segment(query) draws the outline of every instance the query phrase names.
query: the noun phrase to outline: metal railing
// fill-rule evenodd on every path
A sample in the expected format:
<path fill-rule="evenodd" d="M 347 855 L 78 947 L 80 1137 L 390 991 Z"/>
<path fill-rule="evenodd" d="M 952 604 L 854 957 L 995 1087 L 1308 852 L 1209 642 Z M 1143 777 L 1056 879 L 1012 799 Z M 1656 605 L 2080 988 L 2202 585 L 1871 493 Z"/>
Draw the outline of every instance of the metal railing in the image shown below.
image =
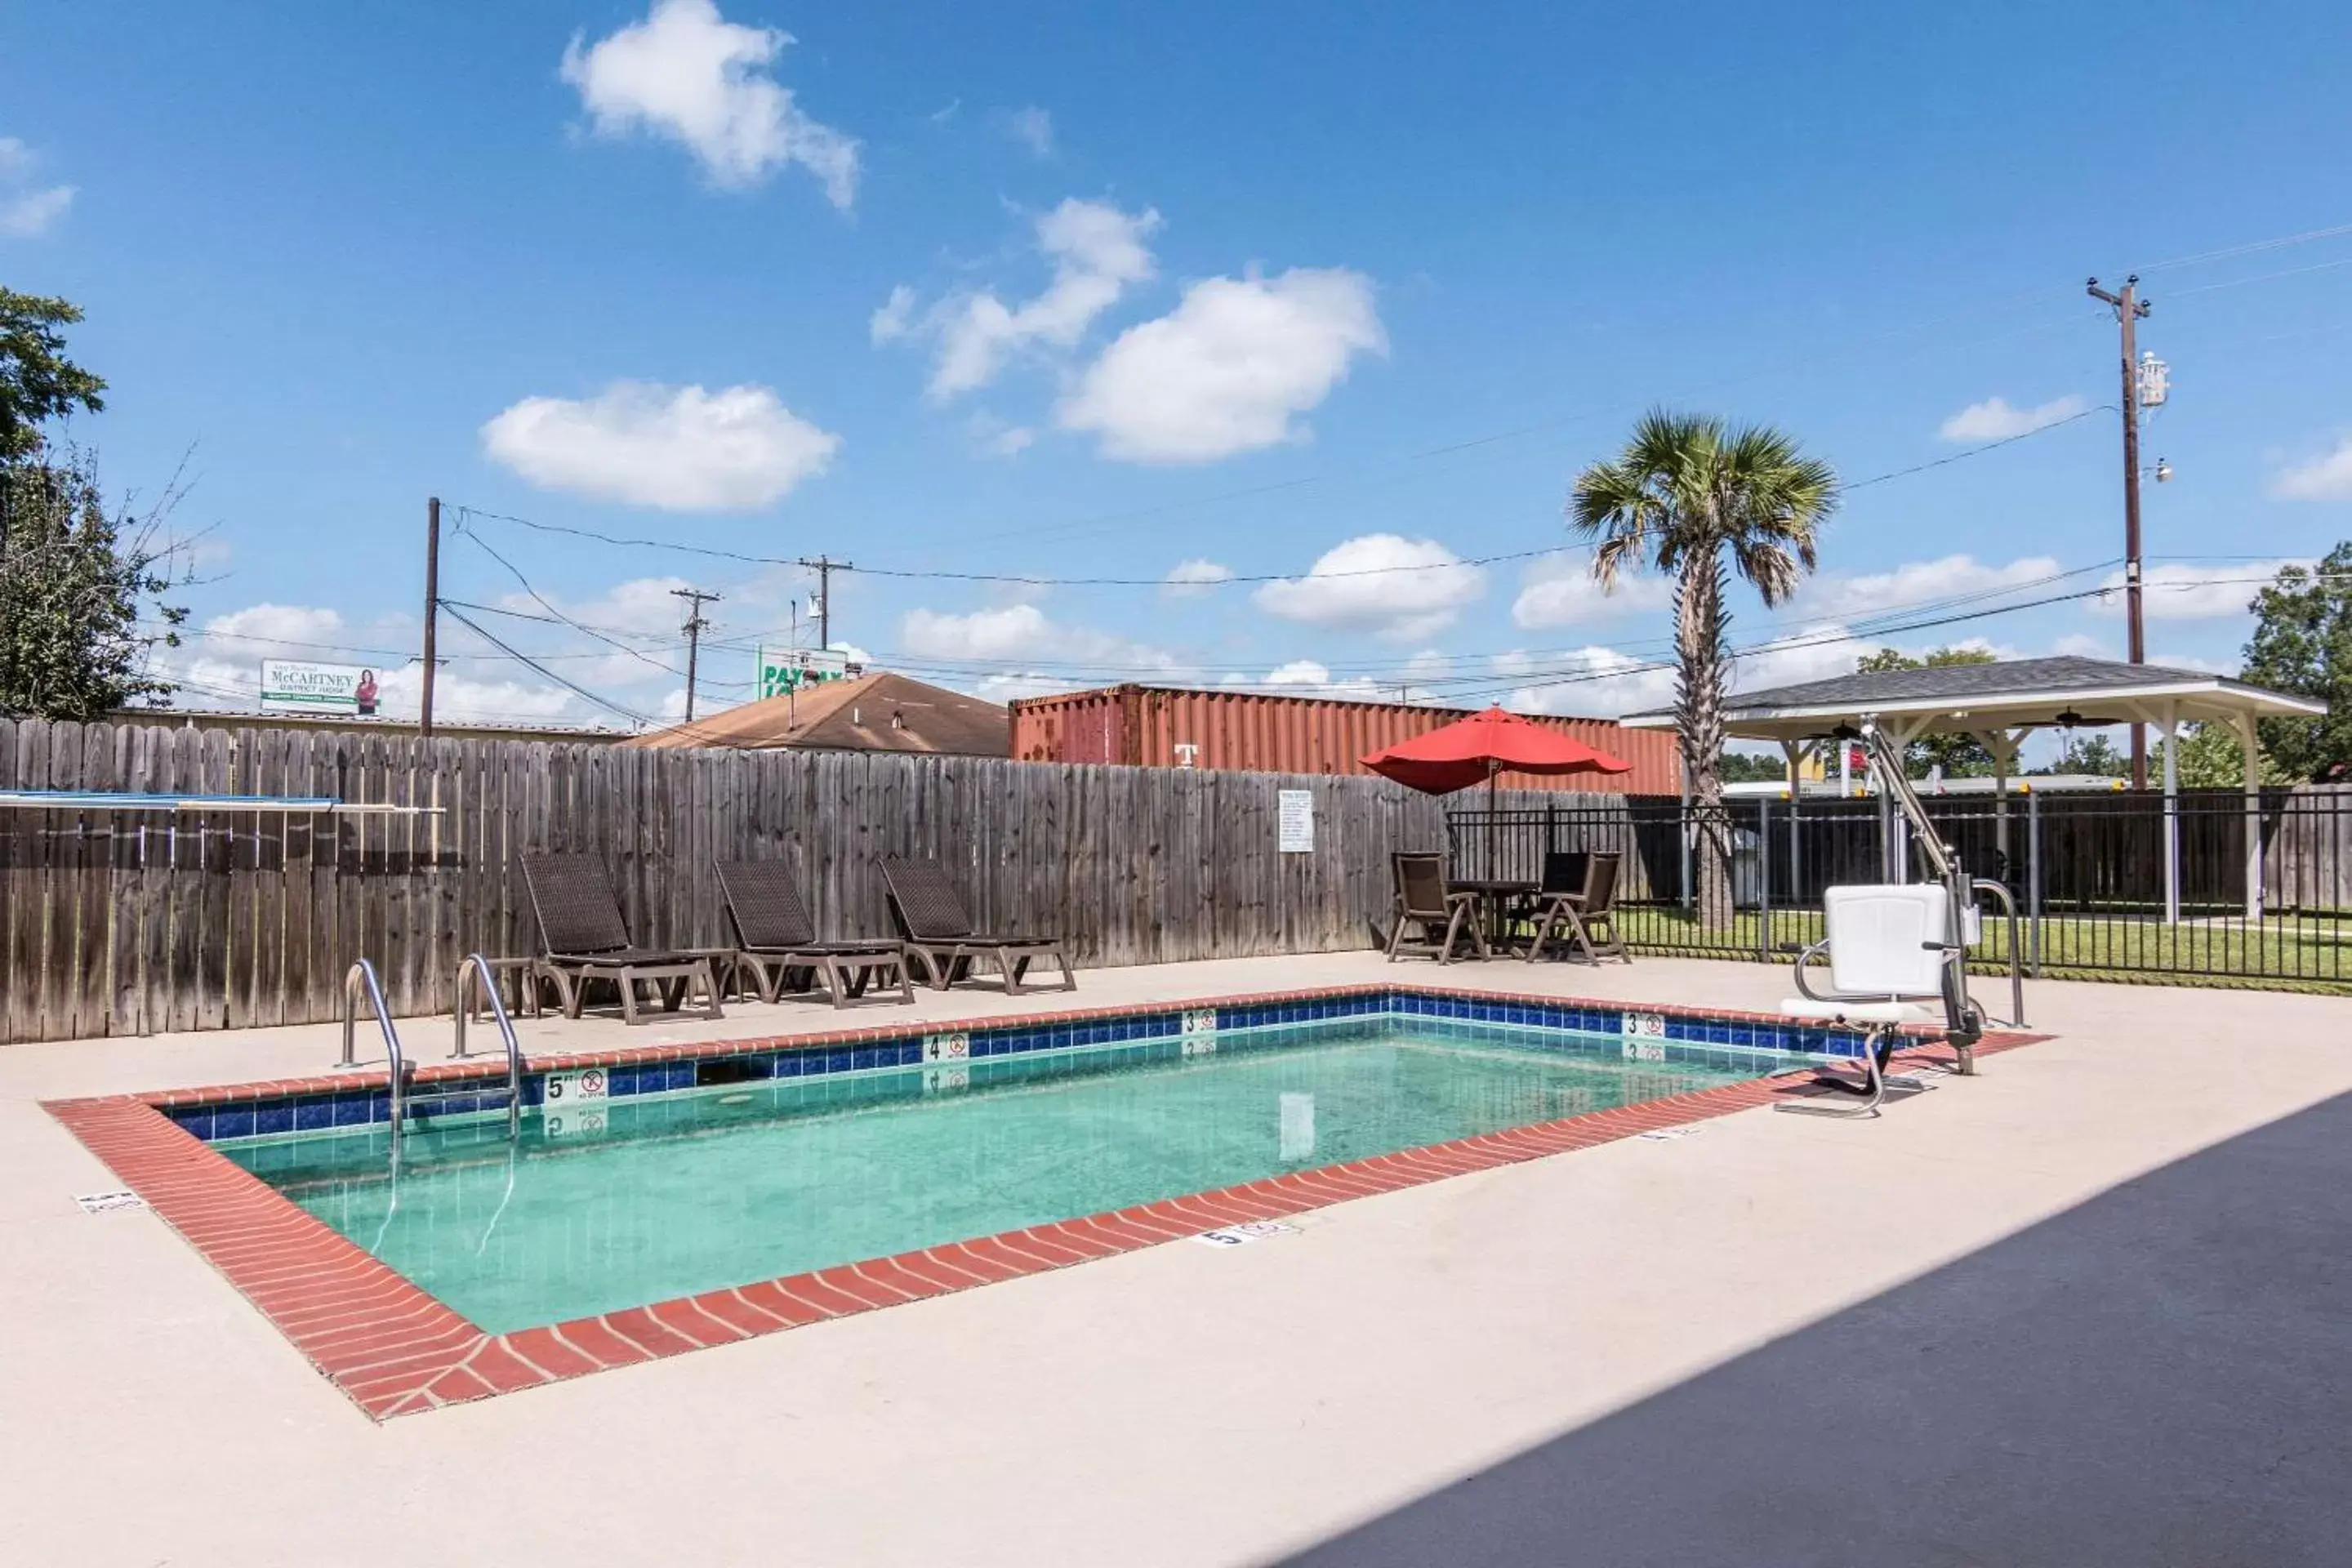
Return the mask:
<path fill-rule="evenodd" d="M 352 1069 L 360 1065 L 355 1055 L 355 1030 L 359 995 L 363 988 L 382 1032 L 389 1061 L 396 1066 L 402 1059 L 401 1047 L 373 963 L 361 957 L 348 970 L 344 980 L 341 1018 L 341 1055 L 335 1066 L 340 1069 Z"/>
<path fill-rule="evenodd" d="M 397 1173 L 405 1117 L 404 1098 L 409 1068 L 386 1005 L 373 963 L 364 957 L 356 960 L 346 973 L 341 1023 L 342 1051 L 337 1068 L 349 1069 L 359 1066 L 355 1057 L 355 1028 L 358 998 L 363 987 L 378 1021 L 386 1049 L 389 1084 L 388 1098 L 391 1167 Z"/>
<path fill-rule="evenodd" d="M 500 1035 L 508 1068 L 509 1136 L 519 1134 L 522 1095 L 522 1055 L 515 1031 L 498 988 L 493 965 L 484 954 L 473 952 L 461 962 L 456 977 L 454 1005 L 454 1059 L 467 1059 L 467 1031 L 469 1012 L 469 984 L 478 983 Z"/>
<path fill-rule="evenodd" d="M 2025 975 L 2170 976 L 2186 979 L 2352 989 L 2352 785 L 2265 789 L 2253 809 L 2237 790 L 2182 790 L 2169 813 L 2161 794 L 2127 792 L 1940 795 L 1919 784 L 1922 807 L 1975 879 L 2001 884 L 2015 904 L 2014 919 L 1986 920 L 1970 964 L 1998 972 L 2016 962 Z M 1736 797 L 1727 802 L 1735 914 L 1729 924 L 1703 927 L 1696 917 L 1696 820 L 1676 797 L 1643 797 L 1488 811 L 1472 805 L 1448 815 L 1449 847 L 1456 876 L 1540 879 L 1546 853 L 1605 850 L 1620 854 L 1619 929 L 1638 952 L 1779 961 L 1820 935 L 1822 890 L 1832 885 L 1882 880 L 1906 834 L 1876 797 Z"/>

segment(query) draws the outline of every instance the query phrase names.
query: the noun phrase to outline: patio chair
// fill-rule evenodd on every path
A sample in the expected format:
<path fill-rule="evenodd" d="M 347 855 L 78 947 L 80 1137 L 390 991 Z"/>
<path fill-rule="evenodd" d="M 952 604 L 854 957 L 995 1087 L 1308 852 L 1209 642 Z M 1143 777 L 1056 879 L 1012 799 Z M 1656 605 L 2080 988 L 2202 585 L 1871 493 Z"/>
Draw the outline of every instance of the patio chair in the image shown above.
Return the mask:
<path fill-rule="evenodd" d="M 874 989 L 877 996 L 894 985 L 900 1002 L 915 1001 L 902 944 L 887 939 L 831 943 L 817 941 L 814 922 L 788 868 L 782 861 L 720 861 L 714 863 L 720 891 L 739 946 L 733 960 L 739 976 L 748 970 L 761 1001 L 773 1003 L 787 990 L 806 994 L 819 977 L 835 1009 Z"/>
<path fill-rule="evenodd" d="M 665 1012 L 677 1012 L 698 982 L 705 1000 L 702 1016 L 714 1020 L 723 1016 L 711 954 L 685 950 L 658 950 L 635 947 L 600 858 L 584 854 L 524 855 L 520 862 L 540 931 L 542 949 L 536 974 L 555 984 L 566 1018 L 579 1018 L 587 986 L 593 982 L 610 980 L 618 986 L 624 1019 L 632 1026 L 646 1020 L 638 1011 L 636 986 L 652 983 Z"/>
<path fill-rule="evenodd" d="M 1582 856 L 1581 880 L 1572 890 L 1553 889 L 1554 860 L 1569 861 L 1571 855 L 1547 855 L 1546 891 L 1540 895 L 1534 913 L 1535 930 L 1526 958 L 1531 963 L 1540 957 L 1547 943 L 1561 937 L 1570 940 L 1587 962 L 1598 964 L 1604 956 L 1614 956 L 1630 964 L 1631 956 L 1615 926 L 1613 916 L 1622 857 L 1615 852 L 1593 852 Z M 1558 867 L 1564 881 L 1568 866 Z"/>
<path fill-rule="evenodd" d="M 985 959 L 995 964 L 1007 995 L 1024 994 L 1025 977 L 1032 962 L 1049 957 L 1060 967 L 1063 991 L 1076 989 L 1065 942 L 1060 937 L 997 935 L 979 932 L 952 882 L 938 861 L 887 858 L 878 862 L 894 917 L 903 935 L 905 953 L 921 969 L 924 984 L 943 990 L 971 977 L 974 960 Z"/>
<path fill-rule="evenodd" d="M 1393 921 L 1385 952 L 1389 963 L 1406 952 L 1434 957 L 1443 964 L 1452 963 L 1464 938 L 1467 936 L 1481 959 L 1493 956 L 1479 920 L 1479 895 L 1469 890 L 1447 891 L 1443 856 L 1433 853 L 1394 852 L 1391 856 L 1395 889 Z M 1409 939 L 1408 932 L 1417 925 L 1420 937 Z"/>
<path fill-rule="evenodd" d="M 1780 1109 L 1838 1116 L 1874 1116 L 1888 1092 L 1916 1093 L 1926 1086 L 1913 1079 L 1887 1077 L 1885 1069 L 1906 1026 L 1944 1019 L 1952 1026 L 1948 1039 L 1965 1032 L 1971 1042 L 1979 1027 L 1969 1016 L 1965 997 L 1955 1006 L 1947 888 L 1932 884 L 1834 886 L 1824 891 L 1824 937 L 1799 954 L 1795 975 L 1801 995 L 1782 1001 L 1782 1015 L 1853 1029 L 1863 1034 L 1862 1075 L 1859 1082 L 1826 1072 L 1816 1074 L 1814 1083 L 1864 1098 L 1864 1104 L 1851 1107 L 1788 1103 Z M 1817 994 L 1804 977 L 1808 963 L 1826 955 L 1832 990 Z"/>

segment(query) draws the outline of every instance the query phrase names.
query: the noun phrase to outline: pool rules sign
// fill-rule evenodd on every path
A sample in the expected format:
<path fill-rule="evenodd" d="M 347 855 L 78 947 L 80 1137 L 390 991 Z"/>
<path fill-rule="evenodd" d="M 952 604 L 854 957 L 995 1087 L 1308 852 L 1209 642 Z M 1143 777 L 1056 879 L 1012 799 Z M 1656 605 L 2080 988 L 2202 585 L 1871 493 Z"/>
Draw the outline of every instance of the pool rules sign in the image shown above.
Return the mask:
<path fill-rule="evenodd" d="M 1282 853 L 1312 853 L 1314 847 L 1314 798 L 1310 790 L 1278 790 L 1277 800 L 1278 849 Z"/>

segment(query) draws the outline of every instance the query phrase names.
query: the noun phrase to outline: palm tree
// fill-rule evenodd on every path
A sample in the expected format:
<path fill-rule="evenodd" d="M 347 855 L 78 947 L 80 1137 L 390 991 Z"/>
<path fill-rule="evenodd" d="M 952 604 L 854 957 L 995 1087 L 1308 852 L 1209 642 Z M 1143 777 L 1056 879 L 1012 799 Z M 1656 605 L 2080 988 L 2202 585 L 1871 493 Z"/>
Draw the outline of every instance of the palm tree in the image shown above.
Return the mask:
<path fill-rule="evenodd" d="M 1730 570 L 1753 584 L 1768 607 L 1784 600 L 1816 565 L 1818 531 L 1838 503 L 1836 477 L 1827 463 L 1802 456 L 1790 437 L 1761 426 L 1731 431 L 1718 419 L 1652 411 L 1642 417 L 1620 456 L 1588 467 L 1576 479 L 1567 514 L 1572 532 L 1599 542 L 1591 570 L 1605 593 L 1622 574 L 1646 567 L 1676 579 L 1674 616 L 1677 664 L 1675 711 L 1682 759 L 1698 831 L 1696 906 L 1701 927 L 1721 931 L 1734 922 L 1728 835 L 1720 773 L 1728 665 L 1727 594 Z"/>

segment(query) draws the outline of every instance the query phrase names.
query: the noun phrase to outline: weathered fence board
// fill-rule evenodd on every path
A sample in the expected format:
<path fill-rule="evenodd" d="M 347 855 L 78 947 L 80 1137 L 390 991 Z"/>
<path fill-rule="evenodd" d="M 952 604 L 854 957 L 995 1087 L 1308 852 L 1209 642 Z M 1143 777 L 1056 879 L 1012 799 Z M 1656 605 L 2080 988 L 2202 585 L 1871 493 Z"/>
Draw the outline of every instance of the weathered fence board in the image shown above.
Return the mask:
<path fill-rule="evenodd" d="M 393 1008 L 404 1016 L 446 1010 L 458 958 L 530 952 L 536 933 L 518 861 L 530 851 L 581 849 L 604 857 L 640 941 L 718 945 L 730 938 L 710 865 L 719 857 L 783 859 L 806 888 L 825 935 L 841 938 L 892 931 L 875 859 L 888 853 L 935 856 L 950 863 L 986 926 L 1066 933 L 1076 963 L 1087 966 L 1366 947 L 1386 917 L 1391 849 L 1444 847 L 1444 803 L 1379 780 L 838 753 L 747 753 L 247 730 L 217 731 L 0 721 L 0 788 L 48 787 L 330 796 L 353 802 L 439 805 L 437 816 L 0 811 L 0 1042 L 320 1021 L 339 1016 L 344 971 L 361 954 L 375 961 Z M 1277 852 L 1276 793 L 1288 787 L 1313 793 L 1316 838 L 1311 855 Z"/>

